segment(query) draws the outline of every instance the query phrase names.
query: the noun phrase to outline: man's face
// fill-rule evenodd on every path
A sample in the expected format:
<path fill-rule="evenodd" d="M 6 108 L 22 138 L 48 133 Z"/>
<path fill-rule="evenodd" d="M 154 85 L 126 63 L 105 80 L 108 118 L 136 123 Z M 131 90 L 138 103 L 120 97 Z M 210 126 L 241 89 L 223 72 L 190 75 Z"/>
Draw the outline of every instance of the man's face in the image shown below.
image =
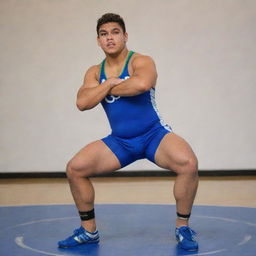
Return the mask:
<path fill-rule="evenodd" d="M 121 27 L 118 23 L 114 22 L 110 22 L 102 25 L 99 29 L 99 34 L 97 40 L 99 45 L 103 50 L 106 53 L 110 54 L 114 54 L 119 52 L 125 47 L 127 39 L 128 39 L 128 34 L 123 32 L 123 31 Z"/>

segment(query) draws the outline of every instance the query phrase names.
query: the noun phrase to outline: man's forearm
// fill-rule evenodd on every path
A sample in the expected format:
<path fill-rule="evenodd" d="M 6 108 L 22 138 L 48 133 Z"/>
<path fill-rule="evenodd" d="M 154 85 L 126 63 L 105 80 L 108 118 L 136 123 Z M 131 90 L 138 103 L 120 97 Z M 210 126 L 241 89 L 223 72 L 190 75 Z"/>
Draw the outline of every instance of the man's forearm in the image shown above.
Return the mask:
<path fill-rule="evenodd" d="M 150 86 L 143 81 L 143 80 L 136 76 L 132 77 L 131 77 L 125 80 L 111 89 L 110 92 L 111 95 L 122 96 L 133 96 L 138 95 L 150 89 Z"/>
<path fill-rule="evenodd" d="M 76 102 L 78 109 L 82 111 L 90 109 L 96 106 L 109 92 L 111 88 L 110 82 L 105 82 L 95 87 L 89 88 L 84 88 L 78 92 L 77 98 L 77 102 Z"/>

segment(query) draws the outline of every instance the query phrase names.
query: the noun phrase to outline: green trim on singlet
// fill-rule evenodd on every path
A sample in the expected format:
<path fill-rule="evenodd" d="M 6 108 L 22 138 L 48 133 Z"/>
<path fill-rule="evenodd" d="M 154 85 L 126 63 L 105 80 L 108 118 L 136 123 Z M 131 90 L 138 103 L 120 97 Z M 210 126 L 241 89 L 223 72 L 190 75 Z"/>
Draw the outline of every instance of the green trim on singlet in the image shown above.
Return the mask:
<path fill-rule="evenodd" d="M 101 64 L 101 67 L 100 76 L 103 72 L 104 74 L 104 75 L 106 78 L 107 79 L 105 72 L 105 63 L 106 59 L 104 59 Z"/>
<path fill-rule="evenodd" d="M 126 59 L 125 63 L 121 72 L 119 76 L 117 77 L 120 77 L 123 73 L 129 62 L 129 61 L 134 53 L 134 51 L 130 51 Z M 101 74 L 103 71 L 105 78 L 106 76 L 106 80 L 107 78 L 105 71 L 105 66 L 106 58 L 102 61 L 101 66 L 101 70 L 100 68 L 101 72 L 100 70 Z"/>
<path fill-rule="evenodd" d="M 122 75 L 129 62 L 129 61 L 131 58 L 134 52 L 132 51 L 130 51 L 125 62 L 125 64 L 120 75 L 118 77 Z"/>

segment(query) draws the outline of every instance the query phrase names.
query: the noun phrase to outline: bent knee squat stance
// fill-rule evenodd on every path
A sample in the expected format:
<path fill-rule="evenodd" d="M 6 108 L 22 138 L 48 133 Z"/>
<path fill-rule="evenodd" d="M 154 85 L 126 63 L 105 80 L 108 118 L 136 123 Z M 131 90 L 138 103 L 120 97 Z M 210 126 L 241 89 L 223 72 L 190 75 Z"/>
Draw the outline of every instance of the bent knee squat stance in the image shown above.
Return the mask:
<path fill-rule="evenodd" d="M 195 239 L 196 233 L 189 226 L 189 220 L 191 213 L 192 207 L 196 193 L 198 185 L 198 166 L 197 159 L 195 155 L 190 147 L 187 142 L 175 134 L 173 133 L 165 136 L 160 145 L 157 152 L 156 157 L 156 161 L 158 165 L 162 167 L 176 172 L 177 176 L 175 181 L 174 190 L 174 195 L 176 202 L 176 207 L 177 213 L 175 235 L 178 242 L 178 247 L 190 251 L 194 251 L 198 250 L 198 244 Z"/>
<path fill-rule="evenodd" d="M 174 133 L 166 135 L 161 142 L 157 150 L 155 158 L 156 160 L 156 164 L 161 167 L 173 171 L 177 174 L 173 191 L 176 202 L 177 216 L 176 223 L 176 227 L 184 226 L 188 225 L 189 218 L 191 213 L 192 207 L 197 190 L 198 184 L 198 166 L 197 159 L 191 148 L 187 142 L 183 139 Z"/>
<path fill-rule="evenodd" d="M 89 212 L 94 209 L 95 192 L 91 181 L 89 177 L 93 175 L 112 172 L 120 168 L 120 164 L 117 158 L 107 146 L 100 140 L 95 142 L 91 143 L 78 152 L 67 165 L 67 175 L 73 197 L 79 212 Z M 96 231 L 96 224 L 95 217 L 87 220 L 81 220 L 81 225 L 87 230 L 91 232 Z"/>
<path fill-rule="evenodd" d="M 76 246 L 77 244 L 98 242 L 99 238 L 95 220 L 94 207 L 94 190 L 89 176 L 114 171 L 139 159 L 146 158 L 164 168 L 177 172 L 177 177 L 174 188 L 174 194 L 176 201 L 178 215 L 176 225 L 177 225 L 176 236 L 180 239 L 179 243 L 184 249 L 193 250 L 197 249 L 198 245 L 193 239 L 194 234 L 188 226 L 188 216 L 191 212 L 198 182 L 196 157 L 187 143 L 172 132 L 170 127 L 163 122 L 159 115 L 155 101 L 155 89 L 157 74 L 154 62 L 151 58 L 128 50 L 126 44 L 128 37 L 123 19 L 118 15 L 109 13 L 102 16 L 97 22 L 97 42 L 107 56 L 102 63 L 89 68 L 85 75 L 84 82 L 77 95 L 77 105 L 80 110 L 88 110 L 101 103 L 107 115 L 112 131 L 111 135 L 88 145 L 75 155 L 67 166 L 67 174 L 72 194 L 81 218 L 81 227 L 75 231 L 73 235 L 59 243 L 60 247 Z M 188 231 L 190 235 L 184 235 Z"/>

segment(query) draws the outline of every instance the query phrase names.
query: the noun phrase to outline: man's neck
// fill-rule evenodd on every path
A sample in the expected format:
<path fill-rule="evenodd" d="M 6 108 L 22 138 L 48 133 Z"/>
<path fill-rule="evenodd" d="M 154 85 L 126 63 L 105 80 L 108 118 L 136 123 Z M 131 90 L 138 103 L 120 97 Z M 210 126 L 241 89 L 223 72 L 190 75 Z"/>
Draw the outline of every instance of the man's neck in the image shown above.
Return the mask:
<path fill-rule="evenodd" d="M 116 54 L 110 55 L 106 55 L 106 61 L 108 65 L 108 66 L 112 67 L 110 66 L 117 66 L 124 62 L 127 57 L 128 53 L 129 52 L 127 48 L 125 47 L 121 52 Z"/>

